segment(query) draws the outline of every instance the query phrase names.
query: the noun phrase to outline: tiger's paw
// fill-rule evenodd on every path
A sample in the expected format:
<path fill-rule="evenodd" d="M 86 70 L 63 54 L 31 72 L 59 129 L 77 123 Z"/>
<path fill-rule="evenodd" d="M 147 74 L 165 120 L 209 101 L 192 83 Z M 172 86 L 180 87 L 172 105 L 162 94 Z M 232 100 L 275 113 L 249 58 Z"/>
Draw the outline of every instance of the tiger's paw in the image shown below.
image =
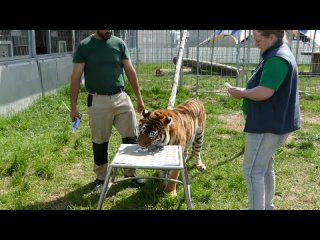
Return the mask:
<path fill-rule="evenodd" d="M 177 194 L 176 190 L 172 190 L 174 191 L 166 192 L 165 193 L 172 197 L 176 197 L 177 195 Z"/>
<path fill-rule="evenodd" d="M 202 172 L 206 171 L 206 166 L 203 164 L 196 164 L 197 169 Z"/>

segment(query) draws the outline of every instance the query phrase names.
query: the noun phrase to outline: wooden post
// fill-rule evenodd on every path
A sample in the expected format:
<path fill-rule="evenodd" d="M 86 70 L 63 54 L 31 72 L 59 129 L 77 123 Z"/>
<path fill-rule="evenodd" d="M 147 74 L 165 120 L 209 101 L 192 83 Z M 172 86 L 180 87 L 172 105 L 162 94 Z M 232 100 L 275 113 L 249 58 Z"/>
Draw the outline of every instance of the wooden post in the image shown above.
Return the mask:
<path fill-rule="evenodd" d="M 187 30 L 184 30 L 183 33 L 181 41 L 179 47 L 177 62 L 175 72 L 171 93 L 168 103 L 168 105 L 167 109 L 173 109 L 175 101 L 177 90 L 179 78 L 179 74 L 181 67 L 182 60 L 185 43 L 187 34 Z"/>

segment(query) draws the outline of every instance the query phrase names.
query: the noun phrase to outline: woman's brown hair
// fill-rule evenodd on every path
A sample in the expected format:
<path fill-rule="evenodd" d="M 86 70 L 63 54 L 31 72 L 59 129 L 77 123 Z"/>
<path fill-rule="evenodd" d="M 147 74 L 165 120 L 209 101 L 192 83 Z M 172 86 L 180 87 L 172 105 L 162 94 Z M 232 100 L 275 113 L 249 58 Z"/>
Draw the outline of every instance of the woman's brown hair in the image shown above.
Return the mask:
<path fill-rule="evenodd" d="M 262 35 L 260 36 L 268 37 L 272 34 L 273 34 L 279 39 L 283 39 L 285 35 L 285 30 L 254 30 L 260 33 Z"/>

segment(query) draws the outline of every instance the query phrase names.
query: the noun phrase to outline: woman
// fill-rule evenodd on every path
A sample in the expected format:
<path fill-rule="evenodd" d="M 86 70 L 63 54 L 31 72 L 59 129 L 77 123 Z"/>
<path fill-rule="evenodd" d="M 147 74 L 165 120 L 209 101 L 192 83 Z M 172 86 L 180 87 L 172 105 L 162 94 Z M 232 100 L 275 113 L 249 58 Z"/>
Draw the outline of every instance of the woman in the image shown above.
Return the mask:
<path fill-rule="evenodd" d="M 283 40 L 285 34 L 285 30 L 254 30 L 253 35 L 256 45 L 260 49 L 262 59 L 254 71 L 245 88 L 234 87 L 227 89 L 231 96 L 238 99 L 243 99 L 243 110 L 246 120 L 244 130 L 246 140 L 243 167 L 243 171 L 246 181 L 248 197 L 248 209 L 253 210 L 270 210 L 275 208 L 273 202 L 275 191 L 274 155 L 276 151 L 285 141 L 290 133 L 301 127 L 299 98 L 298 87 L 298 71 L 296 62 L 292 53 Z"/>

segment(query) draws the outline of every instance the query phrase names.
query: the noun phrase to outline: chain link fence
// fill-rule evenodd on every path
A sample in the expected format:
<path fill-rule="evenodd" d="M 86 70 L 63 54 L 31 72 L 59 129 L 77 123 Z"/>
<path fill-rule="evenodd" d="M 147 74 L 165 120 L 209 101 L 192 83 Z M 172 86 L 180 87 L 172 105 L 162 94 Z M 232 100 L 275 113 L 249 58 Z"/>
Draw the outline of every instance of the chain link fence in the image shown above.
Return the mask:
<path fill-rule="evenodd" d="M 260 50 L 256 48 L 251 34 L 253 30 L 188 30 L 186 43 L 183 56 L 184 59 L 180 76 L 180 85 L 185 87 L 195 92 L 224 92 L 223 84 L 226 80 L 233 85 L 244 86 L 251 73 L 260 58 Z M 158 86 L 170 89 L 174 75 L 175 65 L 174 60 L 177 56 L 182 30 L 114 30 L 114 34 L 122 39 L 127 43 L 133 63 L 138 74 L 142 87 Z M 60 56 L 71 55 L 81 40 L 93 33 L 96 30 L 0 30 L 0 64 L 17 59 L 28 59 L 40 56 L 56 55 Z M 300 81 L 300 90 L 306 92 L 320 94 L 320 48 L 311 38 L 304 34 L 306 30 L 297 30 L 298 34 L 293 31 L 288 31 L 288 44 L 294 54 L 299 65 Z M 241 40 L 231 34 L 237 32 L 242 34 Z M 320 38 L 315 36 L 319 31 L 312 30 L 314 34 L 313 39 Z"/>
<path fill-rule="evenodd" d="M 226 92 L 222 84 L 227 81 L 236 86 L 244 86 L 250 76 L 252 71 L 260 60 L 260 50 L 256 47 L 252 35 L 252 30 L 226 30 L 230 32 L 235 31 L 241 31 L 243 41 L 229 34 L 214 36 L 214 33 L 219 30 L 188 30 L 187 41 L 184 51 L 184 59 L 180 77 L 180 85 L 185 87 L 194 92 Z M 170 90 L 175 68 L 174 59 L 177 55 L 182 30 L 123 30 L 126 42 L 129 48 L 132 60 L 137 70 L 142 87 L 148 88 L 154 86 L 159 86 Z M 295 56 L 299 66 L 300 80 L 300 90 L 309 93 L 316 94 L 320 94 L 320 58 L 316 58 L 318 53 L 320 57 L 320 50 L 319 46 L 309 38 L 298 38 L 288 32 L 287 39 L 287 43 Z"/>

